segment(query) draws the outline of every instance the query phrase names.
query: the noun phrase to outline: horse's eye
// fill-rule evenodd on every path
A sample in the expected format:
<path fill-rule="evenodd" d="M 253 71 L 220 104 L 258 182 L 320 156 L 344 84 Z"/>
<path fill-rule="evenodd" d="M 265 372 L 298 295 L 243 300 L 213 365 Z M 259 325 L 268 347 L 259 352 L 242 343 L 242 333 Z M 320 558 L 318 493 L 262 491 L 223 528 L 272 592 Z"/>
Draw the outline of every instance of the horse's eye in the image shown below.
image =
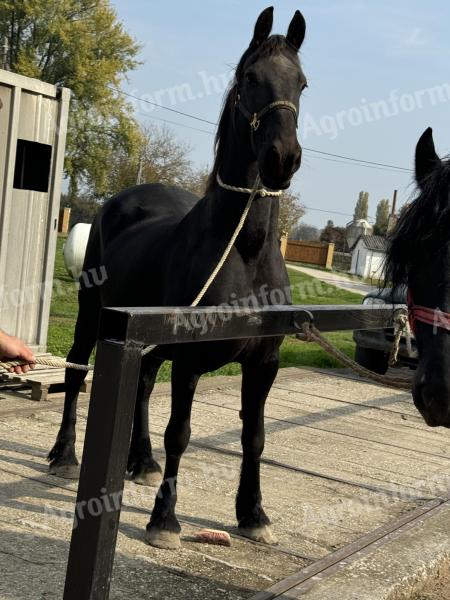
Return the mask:
<path fill-rule="evenodd" d="M 247 83 L 251 85 L 255 85 L 257 82 L 257 78 L 254 72 L 250 71 L 245 74 L 245 79 Z"/>
<path fill-rule="evenodd" d="M 309 87 L 307 82 L 305 81 L 301 83 L 301 90 L 302 92 L 307 88 Z"/>

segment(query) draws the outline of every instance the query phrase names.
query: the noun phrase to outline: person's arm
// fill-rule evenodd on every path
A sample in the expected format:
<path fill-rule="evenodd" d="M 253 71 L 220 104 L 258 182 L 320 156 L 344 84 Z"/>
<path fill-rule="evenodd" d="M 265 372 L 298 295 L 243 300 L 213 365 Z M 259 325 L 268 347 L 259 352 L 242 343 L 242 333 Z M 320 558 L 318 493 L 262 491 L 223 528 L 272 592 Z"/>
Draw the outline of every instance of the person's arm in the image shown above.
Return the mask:
<path fill-rule="evenodd" d="M 33 353 L 26 345 L 26 344 L 19 339 L 13 336 L 11 336 L 0 330 L 0 360 L 20 360 L 27 361 L 31 364 L 16 367 L 9 369 L 9 372 L 15 372 L 18 374 L 27 373 L 29 369 L 34 367 L 35 358 Z"/>

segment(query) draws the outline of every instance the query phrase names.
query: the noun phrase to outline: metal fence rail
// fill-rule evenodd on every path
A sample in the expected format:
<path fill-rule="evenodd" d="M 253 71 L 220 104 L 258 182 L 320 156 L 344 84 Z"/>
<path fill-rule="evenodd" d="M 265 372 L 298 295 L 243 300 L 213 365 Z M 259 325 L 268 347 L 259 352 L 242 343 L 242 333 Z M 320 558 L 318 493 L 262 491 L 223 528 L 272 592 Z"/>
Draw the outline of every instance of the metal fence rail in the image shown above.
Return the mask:
<path fill-rule="evenodd" d="M 255 309 L 242 309 L 215 307 L 177 308 L 109 308 L 102 311 L 96 362 L 88 418 L 64 595 L 64 600 L 108 600 L 120 513 L 122 496 L 142 352 L 144 346 L 295 334 L 301 331 L 303 323 L 313 322 L 322 332 L 389 327 L 394 306 L 347 306 L 271 306 Z"/>

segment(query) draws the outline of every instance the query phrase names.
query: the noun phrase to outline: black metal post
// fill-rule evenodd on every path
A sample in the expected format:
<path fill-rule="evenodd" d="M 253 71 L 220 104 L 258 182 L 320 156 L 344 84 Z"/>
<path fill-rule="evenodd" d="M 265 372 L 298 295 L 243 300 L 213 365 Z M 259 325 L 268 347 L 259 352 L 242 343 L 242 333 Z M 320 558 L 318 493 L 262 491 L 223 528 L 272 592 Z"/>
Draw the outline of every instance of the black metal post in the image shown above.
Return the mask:
<path fill-rule="evenodd" d="M 96 365 L 90 404 L 77 499 L 64 594 L 64 600 L 108 600 L 121 505 L 124 481 L 140 367 L 142 346 L 129 342 L 123 343 L 100 341 L 97 347 Z"/>

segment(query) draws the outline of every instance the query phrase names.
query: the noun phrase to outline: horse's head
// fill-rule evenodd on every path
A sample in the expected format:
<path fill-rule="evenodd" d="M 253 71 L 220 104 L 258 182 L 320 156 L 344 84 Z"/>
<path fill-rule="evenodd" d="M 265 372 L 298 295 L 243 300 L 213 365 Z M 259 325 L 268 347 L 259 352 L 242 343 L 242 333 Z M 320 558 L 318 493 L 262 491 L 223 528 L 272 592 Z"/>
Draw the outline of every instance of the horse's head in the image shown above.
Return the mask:
<path fill-rule="evenodd" d="M 450 224 L 450 161 L 442 161 L 436 153 L 431 129 L 427 129 L 419 141 L 416 151 L 416 178 L 419 189 L 419 195 L 402 217 L 391 238 L 387 264 L 387 277 L 392 280 L 394 286 L 407 284 L 409 292 L 410 314 L 415 332 L 419 354 L 419 362 L 413 385 L 413 396 L 415 404 L 429 426 L 450 426 L 450 330 Z"/>
<path fill-rule="evenodd" d="M 297 139 L 297 126 L 300 96 L 302 91 L 306 86 L 306 79 L 302 71 L 298 56 L 298 52 L 304 40 L 306 27 L 304 18 L 300 12 L 296 12 L 289 26 L 287 36 L 270 36 L 273 20 L 273 8 L 271 7 L 262 12 L 256 23 L 253 37 L 236 70 L 235 102 L 236 112 L 235 121 L 241 137 L 246 136 L 250 138 L 251 148 L 258 163 L 260 175 L 264 185 L 273 189 L 283 189 L 287 188 L 294 173 L 298 170 L 301 160 L 301 148 Z"/>
<path fill-rule="evenodd" d="M 299 169 L 301 161 L 301 148 L 297 139 L 297 128 L 300 96 L 306 85 L 306 79 L 301 69 L 298 52 L 304 40 L 306 27 L 302 14 L 297 10 L 290 24 L 286 36 L 270 35 L 273 19 L 273 7 L 263 10 L 256 23 L 253 38 L 238 64 L 234 82 L 226 97 L 216 136 L 216 157 L 208 188 L 213 186 L 226 155 L 233 151 L 234 160 L 245 155 L 245 162 L 256 162 L 262 182 L 266 187 L 273 189 L 285 189 L 289 187 L 292 176 Z"/>

